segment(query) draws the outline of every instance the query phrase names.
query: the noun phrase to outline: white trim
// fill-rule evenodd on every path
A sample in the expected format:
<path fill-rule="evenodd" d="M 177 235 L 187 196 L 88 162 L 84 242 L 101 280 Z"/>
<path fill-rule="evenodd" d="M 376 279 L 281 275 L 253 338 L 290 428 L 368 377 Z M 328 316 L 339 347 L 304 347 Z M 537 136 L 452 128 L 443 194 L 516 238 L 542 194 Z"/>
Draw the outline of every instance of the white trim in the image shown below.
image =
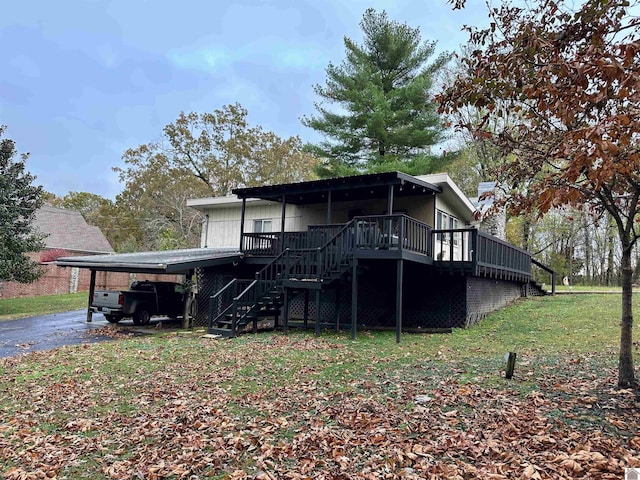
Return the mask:
<path fill-rule="evenodd" d="M 228 208 L 241 206 L 242 200 L 234 196 L 226 196 L 224 197 L 212 197 L 188 199 L 186 205 L 200 211 L 208 210 L 214 208 Z M 270 205 L 278 202 L 267 201 L 260 199 L 246 199 L 247 204 L 256 205 Z"/>

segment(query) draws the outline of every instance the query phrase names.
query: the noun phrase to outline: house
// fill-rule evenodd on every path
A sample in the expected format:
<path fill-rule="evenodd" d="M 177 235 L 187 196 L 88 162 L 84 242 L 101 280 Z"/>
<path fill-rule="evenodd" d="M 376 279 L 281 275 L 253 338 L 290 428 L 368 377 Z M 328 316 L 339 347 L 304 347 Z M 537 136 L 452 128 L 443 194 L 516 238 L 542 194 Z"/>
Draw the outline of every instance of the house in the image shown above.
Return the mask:
<path fill-rule="evenodd" d="M 187 204 L 205 214 L 200 248 L 171 251 L 58 258 L 57 265 L 91 270 L 89 303 L 98 273 L 119 272 L 150 274 L 181 274 L 195 281 L 194 295 L 198 313 L 183 325 L 207 326 L 210 333 L 231 337 L 268 319 L 275 328 L 313 327 L 318 335 L 322 328 L 349 329 L 354 338 L 358 328 L 394 328 L 398 342 L 403 330 L 438 331 L 468 327 L 493 311 L 522 296 L 545 293 L 532 281 L 531 263 L 552 272 L 531 258 L 531 254 L 476 227 L 476 207 L 446 174 L 415 176 L 393 172 L 235 189 L 234 196 L 192 199 Z M 89 308 L 86 321 L 92 321 Z"/>
<path fill-rule="evenodd" d="M 284 330 L 293 325 L 308 327 L 312 321 L 317 333 L 322 328 L 350 328 L 354 337 L 358 327 L 395 328 L 399 342 L 402 329 L 435 330 L 469 326 L 493 311 L 524 295 L 540 292 L 531 280 L 531 254 L 475 227 L 476 207 L 446 174 L 412 176 L 397 172 L 389 172 L 287 184 L 234 189 L 232 197 L 189 199 L 188 205 L 205 213 L 201 246 L 210 249 L 236 249 L 233 261 L 202 270 L 198 278 L 199 306 L 209 312 L 209 332 L 231 336 L 251 324 L 255 330 L 261 317 L 275 316 L 276 327 L 280 319 Z"/>
<path fill-rule="evenodd" d="M 31 259 L 41 264 L 44 273 L 40 279 L 30 284 L 23 284 L 16 282 L 0 282 L 0 298 L 12 298 L 67 293 L 72 293 L 88 290 L 89 280 L 88 274 L 77 269 L 66 270 L 51 263 L 61 256 L 72 255 L 81 256 L 112 253 L 113 249 L 98 227 L 88 225 L 81 214 L 77 211 L 48 206 L 44 206 L 36 211 L 33 225 L 35 230 L 45 236 L 44 240 L 45 248 L 39 252 L 32 252 L 28 254 Z M 128 277 L 123 275 L 122 279 L 110 278 L 110 284 L 126 284 Z M 101 283 L 108 283 L 105 277 Z"/>

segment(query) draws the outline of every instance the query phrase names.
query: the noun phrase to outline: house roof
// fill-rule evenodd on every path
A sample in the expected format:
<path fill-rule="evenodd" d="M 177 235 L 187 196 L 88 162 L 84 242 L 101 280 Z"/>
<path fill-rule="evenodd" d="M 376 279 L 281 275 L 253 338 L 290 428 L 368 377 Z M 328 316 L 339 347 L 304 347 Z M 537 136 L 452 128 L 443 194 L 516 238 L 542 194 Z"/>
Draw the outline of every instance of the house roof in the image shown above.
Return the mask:
<path fill-rule="evenodd" d="M 46 236 L 44 240 L 46 248 L 57 249 L 89 253 L 107 253 L 115 251 L 98 227 L 88 225 L 81 214 L 77 211 L 48 206 L 44 206 L 37 210 L 33 224 L 34 228 Z"/>
<path fill-rule="evenodd" d="M 56 260 L 57 266 L 87 268 L 92 270 L 137 273 L 185 273 L 195 268 L 202 268 L 225 264 L 230 264 L 241 259 L 243 254 L 236 249 L 214 248 L 197 248 L 176 250 L 105 255 L 62 257 Z"/>
<path fill-rule="evenodd" d="M 462 216 L 461 220 L 472 220 L 475 212 L 476 212 L 476 206 L 464 193 L 446 173 L 440 173 L 436 174 L 432 174 L 419 176 L 415 178 L 431 183 L 440 187 L 442 192 L 441 197 L 447 204 L 455 207 Z"/>
<path fill-rule="evenodd" d="M 380 173 L 325 179 L 294 183 L 243 188 L 238 188 L 231 191 L 241 199 L 258 199 L 276 201 L 280 201 L 284 198 L 287 204 L 307 204 L 320 203 L 326 201 L 328 191 L 332 193 L 332 201 L 359 200 L 375 197 L 387 197 L 389 186 L 394 186 L 394 196 L 398 197 L 430 193 L 438 193 L 443 192 L 441 188 L 419 178 L 399 172 Z"/>

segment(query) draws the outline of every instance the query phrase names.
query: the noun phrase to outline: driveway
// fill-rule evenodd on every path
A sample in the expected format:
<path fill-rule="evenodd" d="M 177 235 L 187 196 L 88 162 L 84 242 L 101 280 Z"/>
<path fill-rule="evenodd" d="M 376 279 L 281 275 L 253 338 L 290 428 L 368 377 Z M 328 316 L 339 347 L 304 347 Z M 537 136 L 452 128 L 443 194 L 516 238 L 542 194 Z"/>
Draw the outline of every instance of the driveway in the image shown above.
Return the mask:
<path fill-rule="evenodd" d="M 95 334 L 91 334 L 91 330 L 110 325 L 102 315 L 94 315 L 92 323 L 86 323 L 86 309 L 5 321 L 0 321 L 0 359 L 38 350 L 49 350 L 63 346 L 112 340 L 112 337 Z M 150 324 L 150 328 L 161 320 L 166 321 L 166 319 L 153 318 Z M 123 327 L 131 325 L 131 320 L 123 320 Z"/>

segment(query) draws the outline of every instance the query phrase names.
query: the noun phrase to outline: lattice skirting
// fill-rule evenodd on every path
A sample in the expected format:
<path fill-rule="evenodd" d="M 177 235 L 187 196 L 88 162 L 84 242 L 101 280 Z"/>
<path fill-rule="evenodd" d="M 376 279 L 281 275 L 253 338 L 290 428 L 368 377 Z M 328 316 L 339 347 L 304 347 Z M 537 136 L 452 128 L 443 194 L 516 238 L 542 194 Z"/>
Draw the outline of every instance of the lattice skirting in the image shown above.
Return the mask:
<path fill-rule="evenodd" d="M 522 294 L 522 284 L 517 282 L 445 273 L 429 266 L 404 262 L 403 327 L 431 329 L 452 328 L 464 328 L 474 324 L 488 314 L 512 302 Z M 395 327 L 396 279 L 396 261 L 361 262 L 358 271 L 358 328 Z M 209 298 L 234 278 L 254 278 L 255 266 L 241 265 L 236 267 L 220 267 L 198 270 L 198 315 L 193 326 L 208 326 Z M 347 274 L 328 288 L 322 289 L 320 297 L 320 320 L 323 326 L 334 325 L 337 317 L 342 329 L 349 327 L 351 320 L 351 274 Z M 304 316 L 304 293 L 298 292 L 290 301 L 289 317 L 295 320 L 302 320 Z M 309 318 L 312 322 L 318 317 L 315 291 L 309 293 Z"/>
<path fill-rule="evenodd" d="M 254 266 L 240 265 L 237 266 L 225 265 L 223 266 L 196 269 L 196 278 L 198 291 L 196 295 L 196 299 L 198 308 L 196 317 L 193 322 L 193 327 L 207 327 L 209 320 L 209 298 L 216 293 L 234 278 L 254 278 L 256 269 Z"/>
<path fill-rule="evenodd" d="M 465 328 L 484 318 L 487 314 L 508 304 L 521 296 L 521 284 L 516 282 L 442 273 L 431 267 L 406 263 L 405 268 L 403 306 L 403 327 L 431 329 L 452 328 Z M 359 328 L 395 326 L 396 262 L 377 262 L 370 264 L 364 264 L 359 270 L 358 317 Z M 343 329 L 349 326 L 351 314 L 351 278 L 347 275 L 335 288 L 322 290 L 320 300 L 320 321 L 325 325 L 335 325 L 336 314 Z M 291 300 L 290 317 L 294 319 L 302 319 L 304 315 L 304 295 L 300 294 Z M 309 318 L 313 321 L 317 316 L 315 294 L 311 292 L 309 304 Z"/>

